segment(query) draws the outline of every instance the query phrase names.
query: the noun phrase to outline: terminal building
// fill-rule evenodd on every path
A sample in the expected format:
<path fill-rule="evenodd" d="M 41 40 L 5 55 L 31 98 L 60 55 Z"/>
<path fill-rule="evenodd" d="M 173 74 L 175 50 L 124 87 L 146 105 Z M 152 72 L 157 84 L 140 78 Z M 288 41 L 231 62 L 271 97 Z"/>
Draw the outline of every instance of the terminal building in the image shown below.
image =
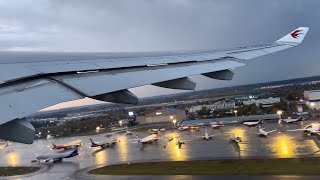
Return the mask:
<path fill-rule="evenodd" d="M 311 91 L 306 91 L 304 92 L 304 96 L 305 102 L 308 107 L 312 109 L 320 109 L 320 90 L 313 90 Z"/>
<path fill-rule="evenodd" d="M 172 108 L 167 108 L 169 109 L 163 109 L 155 111 L 151 113 L 147 114 L 143 116 L 137 116 L 136 121 L 140 124 L 160 123 L 172 123 L 174 119 L 176 122 L 180 122 L 186 119 L 186 112 L 183 110 L 176 109 Z"/>

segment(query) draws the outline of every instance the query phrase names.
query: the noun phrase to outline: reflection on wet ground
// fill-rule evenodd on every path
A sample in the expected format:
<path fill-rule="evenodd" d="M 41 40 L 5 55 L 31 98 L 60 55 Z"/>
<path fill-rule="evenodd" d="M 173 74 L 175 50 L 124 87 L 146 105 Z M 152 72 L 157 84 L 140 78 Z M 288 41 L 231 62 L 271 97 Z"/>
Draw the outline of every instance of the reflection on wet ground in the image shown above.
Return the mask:
<path fill-rule="evenodd" d="M 20 156 L 19 158 L 20 154 L 19 153 L 12 151 L 10 152 L 8 152 L 6 156 L 6 163 L 11 165 L 15 165 L 20 164 Z"/>
<path fill-rule="evenodd" d="M 96 165 L 107 164 L 125 163 L 137 161 L 166 160 L 179 161 L 191 159 L 211 159 L 234 158 L 261 157 L 265 156 L 279 158 L 287 158 L 301 156 L 317 156 L 319 153 L 319 140 L 317 136 L 307 136 L 300 132 L 281 132 L 287 129 L 303 128 L 307 124 L 314 122 L 309 120 L 300 124 L 285 125 L 281 127 L 275 122 L 260 125 L 268 130 L 277 129 L 280 131 L 273 133 L 268 137 L 264 138 L 257 135 L 258 128 L 253 127 L 249 128 L 242 125 L 228 125 L 220 129 L 211 129 L 207 128 L 210 134 L 217 134 L 210 141 L 203 140 L 200 136 L 204 135 L 204 130 L 191 132 L 185 131 L 169 130 L 161 134 L 161 139 L 157 142 L 153 144 L 147 144 L 145 145 L 134 143 L 135 136 L 119 135 L 116 137 L 118 141 L 116 145 L 102 149 L 98 148 L 90 148 L 89 137 L 86 136 L 35 141 L 33 145 L 27 145 L 15 143 L 9 148 L 0 151 L 0 165 L 6 165 L 29 164 L 37 155 L 42 154 L 54 153 L 55 151 L 51 150 L 51 143 L 61 144 L 78 139 L 81 139 L 84 144 L 79 152 L 79 156 L 74 158 L 68 159 L 60 163 L 56 163 L 46 171 L 57 173 L 56 177 L 68 177 L 77 169 Z M 237 144 L 228 141 L 230 135 L 225 132 L 231 132 L 243 138 L 243 142 Z M 96 135 L 91 137 L 100 142 L 108 141 L 105 135 Z M 180 150 L 176 143 L 177 137 L 187 142 L 185 143 Z M 46 179 L 49 177 L 48 173 L 43 173 L 34 179 Z M 142 137 L 147 136 L 147 132 L 139 132 L 136 134 Z M 172 141 L 167 140 L 170 137 L 175 137 Z"/>

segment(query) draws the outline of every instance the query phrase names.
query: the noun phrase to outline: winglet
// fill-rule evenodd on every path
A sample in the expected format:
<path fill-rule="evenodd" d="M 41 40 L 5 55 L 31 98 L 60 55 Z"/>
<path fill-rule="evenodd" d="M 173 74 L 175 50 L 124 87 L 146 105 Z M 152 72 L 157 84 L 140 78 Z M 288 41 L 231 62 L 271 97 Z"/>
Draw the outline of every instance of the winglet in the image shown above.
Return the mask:
<path fill-rule="evenodd" d="M 291 43 L 300 44 L 303 40 L 309 29 L 308 27 L 300 27 L 296 29 L 290 33 L 283 37 L 277 41 L 275 42 L 282 43 Z"/>

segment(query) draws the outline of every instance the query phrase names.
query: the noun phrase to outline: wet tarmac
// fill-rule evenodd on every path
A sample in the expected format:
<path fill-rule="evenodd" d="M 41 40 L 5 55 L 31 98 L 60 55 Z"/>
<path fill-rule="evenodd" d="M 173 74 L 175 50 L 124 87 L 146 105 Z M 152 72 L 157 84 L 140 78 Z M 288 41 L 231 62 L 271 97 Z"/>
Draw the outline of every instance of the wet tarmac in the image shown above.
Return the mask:
<path fill-rule="evenodd" d="M 46 164 L 47 168 L 39 174 L 29 177 L 22 178 L 25 179 L 67 179 L 78 178 L 84 173 L 82 169 L 94 166 L 126 163 L 156 161 L 178 161 L 200 159 L 221 159 L 244 158 L 261 158 L 265 157 L 282 158 L 286 158 L 304 156 L 318 156 L 320 144 L 317 136 L 309 136 L 305 135 L 301 132 L 282 132 L 288 129 L 293 129 L 302 128 L 315 121 L 309 120 L 294 124 L 280 126 L 275 122 L 260 125 L 267 130 L 277 129 L 278 131 L 267 137 L 260 137 L 257 135 L 258 129 L 254 127 L 250 128 L 240 124 L 236 125 L 227 125 L 219 129 L 213 129 L 207 127 L 208 132 L 212 134 L 217 134 L 210 140 L 204 140 L 198 137 L 204 135 L 205 127 L 198 131 L 187 131 L 169 130 L 161 134 L 161 138 L 157 143 L 141 145 L 143 144 L 134 143 L 135 135 L 143 137 L 149 134 L 146 132 L 136 132 L 133 136 L 121 135 L 117 135 L 111 138 L 117 138 L 118 142 L 114 147 L 102 149 L 98 148 L 90 148 L 90 142 L 88 136 L 52 139 L 48 140 L 37 140 L 31 145 L 27 145 L 15 143 L 5 149 L 0 151 L 0 166 L 17 165 L 30 165 L 32 160 L 37 156 L 41 154 L 56 153 L 51 148 L 51 143 L 59 144 L 63 144 L 74 140 L 81 139 L 84 144 L 79 152 L 79 156 L 72 158 L 63 160 L 63 162 L 53 163 L 40 163 Z M 229 132 L 235 133 L 243 139 L 243 143 L 229 143 Z M 168 137 L 180 137 L 181 140 L 185 140 L 186 144 L 179 149 L 174 140 L 169 142 Z M 107 140 L 104 134 L 89 136 L 96 141 L 103 142 Z M 186 176 L 173 176 L 179 179 Z"/>

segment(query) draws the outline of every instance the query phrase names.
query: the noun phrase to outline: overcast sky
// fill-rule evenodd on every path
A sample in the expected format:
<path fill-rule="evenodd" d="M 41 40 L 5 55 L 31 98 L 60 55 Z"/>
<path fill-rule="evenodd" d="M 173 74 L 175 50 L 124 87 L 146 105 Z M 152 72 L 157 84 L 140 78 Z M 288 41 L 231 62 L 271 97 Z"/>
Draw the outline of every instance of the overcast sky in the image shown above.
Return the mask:
<path fill-rule="evenodd" d="M 265 1 L 249 0 L 151 0 L 90 0 L 67 0 L 0 0 L 0 50 L 79 51 L 100 51 L 107 52 L 191 50 L 198 49 L 221 49 L 270 42 L 274 41 L 300 26 L 309 26 L 310 30 L 302 45 L 288 50 L 251 60 L 246 67 L 236 69 L 234 79 L 230 81 L 221 81 L 209 79 L 201 76 L 195 76 L 191 79 L 197 82 L 197 90 L 205 89 L 295 78 L 316 75 L 320 75 L 320 53 L 319 49 L 320 31 L 320 0 L 269 0 Z M 143 88 L 136 88 L 131 90 L 140 97 L 178 92 L 184 92 L 148 86 Z"/>

